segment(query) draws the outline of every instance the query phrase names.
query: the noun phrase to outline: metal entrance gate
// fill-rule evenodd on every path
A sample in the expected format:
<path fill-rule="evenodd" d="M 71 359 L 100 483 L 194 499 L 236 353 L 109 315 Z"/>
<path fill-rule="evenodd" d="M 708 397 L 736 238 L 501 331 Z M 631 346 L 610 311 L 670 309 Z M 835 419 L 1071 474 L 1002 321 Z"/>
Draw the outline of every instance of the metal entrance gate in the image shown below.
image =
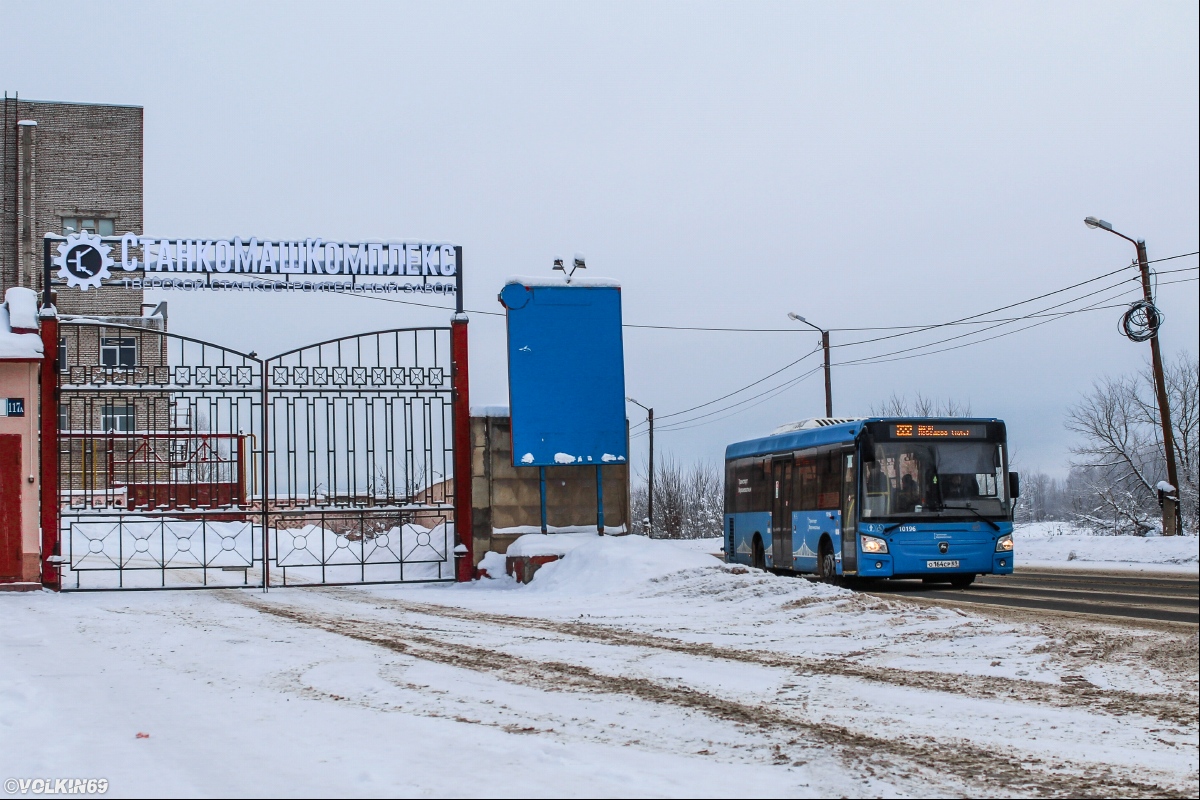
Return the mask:
<path fill-rule="evenodd" d="M 453 578 L 452 490 L 447 480 L 453 470 L 450 329 L 430 328 L 386 331 L 334 340 L 281 354 L 268 361 L 266 481 L 273 574 L 280 584 L 436 580 Z"/>
<path fill-rule="evenodd" d="M 60 565 L 63 590 L 175 588 L 446 580 L 454 578 L 452 389 L 449 328 L 401 329 L 331 340 L 266 359 L 155 329 L 152 319 L 143 327 L 63 320 L 59 329 L 57 470 Z"/>

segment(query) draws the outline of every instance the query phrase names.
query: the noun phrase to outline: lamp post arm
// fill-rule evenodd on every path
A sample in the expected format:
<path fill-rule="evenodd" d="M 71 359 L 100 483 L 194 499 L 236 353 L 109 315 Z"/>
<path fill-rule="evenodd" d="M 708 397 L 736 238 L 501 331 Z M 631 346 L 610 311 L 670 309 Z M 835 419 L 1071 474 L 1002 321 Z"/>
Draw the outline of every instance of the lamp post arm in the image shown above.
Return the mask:
<path fill-rule="evenodd" d="M 1114 229 L 1103 229 L 1133 244 L 1135 248 L 1139 246 L 1139 244 L 1144 244 L 1135 239 L 1117 231 Z"/>

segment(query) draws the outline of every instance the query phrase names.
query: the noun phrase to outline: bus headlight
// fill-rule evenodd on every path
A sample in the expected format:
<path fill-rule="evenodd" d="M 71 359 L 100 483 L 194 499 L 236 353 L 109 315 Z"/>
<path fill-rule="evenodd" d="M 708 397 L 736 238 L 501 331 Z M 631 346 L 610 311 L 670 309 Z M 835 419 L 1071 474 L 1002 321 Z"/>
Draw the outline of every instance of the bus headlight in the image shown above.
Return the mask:
<path fill-rule="evenodd" d="M 995 552 L 1011 552 L 1014 547 L 1013 539 L 1011 534 L 1004 534 L 998 538 L 996 545 Z"/>
<path fill-rule="evenodd" d="M 888 553 L 888 547 L 885 540 L 877 537 L 861 535 L 861 548 L 864 553 L 877 554 Z"/>

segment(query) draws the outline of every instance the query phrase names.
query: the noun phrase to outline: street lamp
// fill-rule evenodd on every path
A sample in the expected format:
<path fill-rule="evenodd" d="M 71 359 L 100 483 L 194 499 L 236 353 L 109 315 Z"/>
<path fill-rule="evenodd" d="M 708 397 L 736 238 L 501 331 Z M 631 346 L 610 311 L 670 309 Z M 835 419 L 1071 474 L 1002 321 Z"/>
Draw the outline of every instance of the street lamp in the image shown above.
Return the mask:
<path fill-rule="evenodd" d="M 654 474 L 655 470 L 654 463 L 654 408 L 647 407 L 631 397 L 626 397 L 626 400 L 642 408 L 647 412 L 649 429 L 649 459 L 648 496 L 648 511 L 649 529 L 647 534 L 650 539 L 653 535 L 653 520 Z"/>
<path fill-rule="evenodd" d="M 826 417 L 831 419 L 833 415 L 832 408 L 830 362 L 830 352 L 829 331 L 821 328 L 810 322 L 804 317 L 793 312 L 788 312 L 788 318 L 805 324 L 821 333 L 824 352 L 824 366 L 826 409 Z"/>
<path fill-rule="evenodd" d="M 1089 215 L 1084 221 L 1088 228 L 1105 230 L 1134 244 L 1140 269 L 1143 292 L 1143 301 L 1152 353 L 1152 367 L 1162 429 L 1168 480 L 1172 490 L 1163 493 L 1163 535 L 1176 535 L 1179 526 L 1178 497 L 1179 492 L 1173 435 L 1168 396 L 1166 390 L 1160 348 L 1157 322 L 1162 318 L 1154 306 L 1145 240 L 1131 238 L 1115 230 L 1109 222 Z M 1138 336 L 1137 341 L 1145 340 Z"/>

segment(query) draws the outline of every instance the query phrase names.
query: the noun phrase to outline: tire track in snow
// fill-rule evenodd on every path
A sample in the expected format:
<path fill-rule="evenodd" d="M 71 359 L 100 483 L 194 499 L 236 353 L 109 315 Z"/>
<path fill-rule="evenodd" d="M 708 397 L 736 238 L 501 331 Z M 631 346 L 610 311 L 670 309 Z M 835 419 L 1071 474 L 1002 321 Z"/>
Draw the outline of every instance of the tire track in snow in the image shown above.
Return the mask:
<path fill-rule="evenodd" d="M 1164 694 L 1144 694 L 1126 690 L 1104 689 L 1085 682 L 1062 683 L 1058 685 L 1028 682 L 998 682 L 991 678 L 903 668 L 880 668 L 837 659 L 825 659 L 691 642 L 658 635 L 591 623 L 511 616 L 456 607 L 396 600 L 344 590 L 330 590 L 323 593 L 355 602 L 387 607 L 404 612 L 555 633 L 589 641 L 655 649 L 691 656 L 749 663 L 761 666 L 794 670 L 800 673 L 818 674 L 961 695 L 979 699 L 997 699 L 1036 703 L 1065 708 L 1082 708 L 1115 716 L 1135 714 L 1155 717 L 1165 722 L 1188 726 L 1200 725 L 1200 709 L 1195 698 Z"/>
<path fill-rule="evenodd" d="M 226 598 L 280 619 L 392 650 L 401 654 L 444 665 L 498 675 L 507 681 L 546 690 L 617 694 L 652 703 L 702 712 L 715 718 L 777 734 L 803 731 L 820 743 L 838 748 L 843 755 L 865 765 L 878 764 L 880 754 L 885 752 L 907 764 L 903 772 L 929 780 L 952 778 L 963 782 L 975 792 L 985 791 L 1002 797 L 1024 792 L 1032 796 L 1071 797 L 1184 797 L 1193 794 L 1187 789 L 1132 779 L 1106 767 L 1074 764 L 1061 759 L 1023 758 L 963 741 L 946 742 L 923 736 L 911 739 L 879 738 L 841 726 L 815 722 L 780 709 L 723 698 L 685 686 L 666 685 L 644 677 L 606 675 L 585 666 L 558 661 L 543 661 L 435 637 L 430 629 L 409 629 L 390 623 L 341 616 L 275 603 L 255 596 L 233 595 Z"/>

